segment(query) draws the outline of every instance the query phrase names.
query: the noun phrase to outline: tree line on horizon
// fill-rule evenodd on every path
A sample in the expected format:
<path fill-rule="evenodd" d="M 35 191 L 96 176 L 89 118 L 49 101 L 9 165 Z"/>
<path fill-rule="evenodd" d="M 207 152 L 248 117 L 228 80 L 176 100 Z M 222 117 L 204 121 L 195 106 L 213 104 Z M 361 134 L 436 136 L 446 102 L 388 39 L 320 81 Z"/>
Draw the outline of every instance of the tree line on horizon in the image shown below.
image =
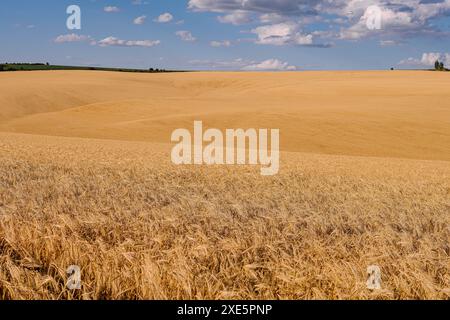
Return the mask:
<path fill-rule="evenodd" d="M 117 68 L 93 67 L 69 66 L 60 66 L 52 65 L 49 63 L 19 63 L 15 62 L 11 63 L 7 62 L 0 64 L 0 71 L 22 71 L 45 70 L 83 70 L 106 71 L 126 72 L 147 73 L 156 73 L 175 72 L 173 71 L 169 71 L 165 69 L 152 68 L 146 69 L 139 69 Z"/>

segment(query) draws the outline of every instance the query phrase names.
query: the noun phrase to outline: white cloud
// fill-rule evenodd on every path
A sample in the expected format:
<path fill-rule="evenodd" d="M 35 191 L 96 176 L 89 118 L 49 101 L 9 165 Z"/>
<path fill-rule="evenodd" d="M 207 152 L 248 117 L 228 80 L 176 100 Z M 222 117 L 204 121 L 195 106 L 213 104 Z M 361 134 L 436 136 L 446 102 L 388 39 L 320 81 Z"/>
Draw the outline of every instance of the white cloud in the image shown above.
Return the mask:
<path fill-rule="evenodd" d="M 144 15 L 142 16 L 140 16 L 134 19 L 133 23 L 137 25 L 141 25 L 145 23 L 147 17 Z"/>
<path fill-rule="evenodd" d="M 104 6 L 104 11 L 108 13 L 115 13 L 120 12 L 120 9 L 118 7 L 114 6 L 106 6 L 105 8 Z"/>
<path fill-rule="evenodd" d="M 112 46 L 116 46 L 135 47 L 152 47 L 160 44 L 160 40 L 125 40 L 119 39 L 115 37 L 110 36 L 98 42 L 98 45 L 103 47 Z"/>
<path fill-rule="evenodd" d="M 342 30 L 340 34 L 340 38 L 354 40 L 381 33 L 395 33 L 395 31 L 405 30 L 413 30 L 419 28 L 422 24 L 415 20 L 410 12 L 401 12 L 390 9 L 389 8 L 379 7 L 380 13 L 381 29 L 377 30 L 372 30 L 368 28 L 367 23 L 370 20 L 373 13 L 368 10 L 365 11 L 357 23 L 348 28 Z"/>
<path fill-rule="evenodd" d="M 92 45 L 98 45 L 102 47 L 112 46 L 135 47 L 151 47 L 161 44 L 160 40 L 124 40 L 111 36 L 97 42 L 95 39 L 90 36 L 82 35 L 78 35 L 73 33 L 71 34 L 61 35 L 55 38 L 54 41 L 56 43 L 79 42 L 88 42 Z"/>
<path fill-rule="evenodd" d="M 191 42 L 196 41 L 196 39 L 192 34 L 190 31 L 180 30 L 182 31 L 177 31 L 176 34 L 180 39 L 184 41 Z"/>
<path fill-rule="evenodd" d="M 90 36 L 84 35 L 80 35 L 73 33 L 71 34 L 60 35 L 54 39 L 54 42 L 57 43 L 77 42 L 85 42 L 89 41 L 93 42 L 94 41 Z"/>
<path fill-rule="evenodd" d="M 225 41 L 211 41 L 210 44 L 212 47 L 230 47 L 232 45 L 231 41 L 227 40 L 223 40 Z"/>
<path fill-rule="evenodd" d="M 251 22 L 251 17 L 249 13 L 245 11 L 238 10 L 223 16 L 219 16 L 218 18 L 219 22 L 224 23 L 226 23 L 236 25 L 240 25 L 245 24 Z"/>
<path fill-rule="evenodd" d="M 302 34 L 299 30 L 299 25 L 291 22 L 283 23 L 261 26 L 256 28 L 251 31 L 256 34 L 258 38 L 256 43 L 260 44 L 273 45 L 277 45 L 277 46 L 289 44 L 304 45 L 313 45 L 313 36 L 310 34 Z"/>
<path fill-rule="evenodd" d="M 169 13 L 164 13 L 162 14 L 154 20 L 155 22 L 162 23 L 167 23 L 173 20 L 173 15 Z"/>
<path fill-rule="evenodd" d="M 243 67 L 242 70 L 249 71 L 293 71 L 297 69 L 295 66 L 289 65 L 289 63 L 281 61 L 277 59 L 269 59 L 259 63 Z"/>
<path fill-rule="evenodd" d="M 430 66 L 434 65 L 437 60 L 442 59 L 440 58 L 444 56 L 443 55 L 439 53 L 435 53 L 431 52 L 432 53 L 425 53 L 422 55 L 421 62 L 423 65 Z"/>
<path fill-rule="evenodd" d="M 411 66 L 424 67 L 433 67 L 436 61 L 439 60 L 439 61 L 444 63 L 444 65 L 449 66 L 450 66 L 450 53 L 449 53 L 428 52 L 430 53 L 423 53 L 422 57 L 419 59 L 411 57 L 406 59 L 399 62 L 399 65 Z"/>
<path fill-rule="evenodd" d="M 261 62 L 239 58 L 231 60 L 193 60 L 189 61 L 190 64 L 198 68 L 203 68 L 221 70 L 231 70 L 254 71 L 293 71 L 297 69 L 296 67 L 288 64 L 277 59 L 269 59 Z"/>
<path fill-rule="evenodd" d="M 306 30 L 305 26 L 315 27 L 317 29 L 309 32 L 301 32 L 297 35 L 298 30 L 271 36 L 258 37 L 258 42 L 262 44 L 273 44 L 278 45 L 295 42 L 302 44 L 310 44 L 311 36 L 317 33 L 317 37 L 328 42 L 335 40 L 358 40 L 370 37 L 390 36 L 409 37 L 423 35 L 429 36 L 450 35 L 448 30 L 440 30 L 438 26 L 443 25 L 434 22 L 450 13 L 450 0 L 402 0 L 398 1 L 384 0 L 282 0 L 275 1 L 264 0 L 189 0 L 188 6 L 190 10 L 204 12 L 211 12 L 220 14 L 218 21 L 235 24 L 242 24 L 251 21 L 258 21 L 264 25 L 254 28 L 255 33 L 259 36 L 265 24 L 273 25 L 283 23 L 293 25 L 302 26 L 301 30 Z M 370 30 L 367 26 L 367 22 L 370 16 L 367 8 L 374 5 L 378 6 L 381 10 L 381 20 L 382 28 L 378 30 Z M 327 29 L 316 27 L 313 23 L 326 19 Z"/>
<path fill-rule="evenodd" d="M 278 23 L 283 21 L 287 19 L 281 15 L 277 13 L 265 13 L 267 14 L 262 14 L 259 18 L 260 22 L 265 24 L 269 24 Z"/>

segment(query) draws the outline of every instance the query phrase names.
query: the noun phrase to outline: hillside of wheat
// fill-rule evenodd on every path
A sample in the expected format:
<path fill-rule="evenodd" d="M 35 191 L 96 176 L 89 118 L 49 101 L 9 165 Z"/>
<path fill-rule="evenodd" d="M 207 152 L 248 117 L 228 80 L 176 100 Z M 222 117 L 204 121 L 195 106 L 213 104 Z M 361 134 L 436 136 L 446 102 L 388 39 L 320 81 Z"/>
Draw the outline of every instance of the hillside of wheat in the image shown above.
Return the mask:
<path fill-rule="evenodd" d="M 0 299 L 450 299 L 450 81 L 448 73 L 410 71 L 254 73 L 213 72 L 197 73 L 146 74 L 76 71 L 0 73 Z M 195 119 L 212 128 L 280 128 L 281 161 L 279 175 L 262 177 L 258 166 L 176 166 L 171 163 L 171 133 L 178 128 L 192 129 Z M 368 290 L 366 268 L 371 265 L 378 265 L 382 272 L 382 290 Z M 81 290 L 67 289 L 67 268 L 72 265 L 81 267 Z"/>

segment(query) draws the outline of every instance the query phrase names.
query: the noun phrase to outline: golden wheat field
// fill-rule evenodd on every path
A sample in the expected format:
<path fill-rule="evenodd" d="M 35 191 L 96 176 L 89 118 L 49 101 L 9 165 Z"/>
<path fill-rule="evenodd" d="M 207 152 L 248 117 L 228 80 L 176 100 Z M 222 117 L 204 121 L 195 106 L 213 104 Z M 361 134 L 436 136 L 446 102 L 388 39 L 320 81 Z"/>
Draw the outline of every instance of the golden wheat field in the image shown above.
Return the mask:
<path fill-rule="evenodd" d="M 212 72 L 202 73 L 137 74 L 84 71 L 0 73 L 0 299 L 450 299 L 450 76 L 446 73 L 410 71 L 255 73 Z M 262 177 L 257 166 L 175 166 L 170 161 L 170 133 L 177 128 L 192 128 L 194 120 L 202 120 L 206 126 L 217 128 L 280 128 L 281 169 L 277 176 Z M 371 265 L 380 266 L 382 273 L 382 290 L 368 290 L 366 268 Z M 82 290 L 68 290 L 66 269 L 71 265 L 81 266 Z"/>

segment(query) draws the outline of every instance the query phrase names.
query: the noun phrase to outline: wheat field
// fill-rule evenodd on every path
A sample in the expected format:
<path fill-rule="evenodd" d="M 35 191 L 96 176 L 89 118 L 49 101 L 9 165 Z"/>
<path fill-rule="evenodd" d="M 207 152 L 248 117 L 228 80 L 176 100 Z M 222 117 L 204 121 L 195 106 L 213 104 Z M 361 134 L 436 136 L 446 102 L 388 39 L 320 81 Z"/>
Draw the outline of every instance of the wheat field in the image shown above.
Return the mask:
<path fill-rule="evenodd" d="M 0 73 L 0 299 L 450 299 L 450 80 L 446 73 L 409 71 L 397 72 L 201 73 L 159 74 L 132 74 L 80 71 Z M 282 150 L 280 174 L 263 178 L 256 166 L 174 166 L 170 160 L 170 133 L 177 128 L 191 128 L 194 120 L 201 120 L 211 128 L 280 128 Z M 382 272 L 382 290 L 369 290 L 366 286 L 368 265 L 378 265 Z M 82 290 L 68 290 L 66 269 L 71 265 L 81 266 Z"/>

